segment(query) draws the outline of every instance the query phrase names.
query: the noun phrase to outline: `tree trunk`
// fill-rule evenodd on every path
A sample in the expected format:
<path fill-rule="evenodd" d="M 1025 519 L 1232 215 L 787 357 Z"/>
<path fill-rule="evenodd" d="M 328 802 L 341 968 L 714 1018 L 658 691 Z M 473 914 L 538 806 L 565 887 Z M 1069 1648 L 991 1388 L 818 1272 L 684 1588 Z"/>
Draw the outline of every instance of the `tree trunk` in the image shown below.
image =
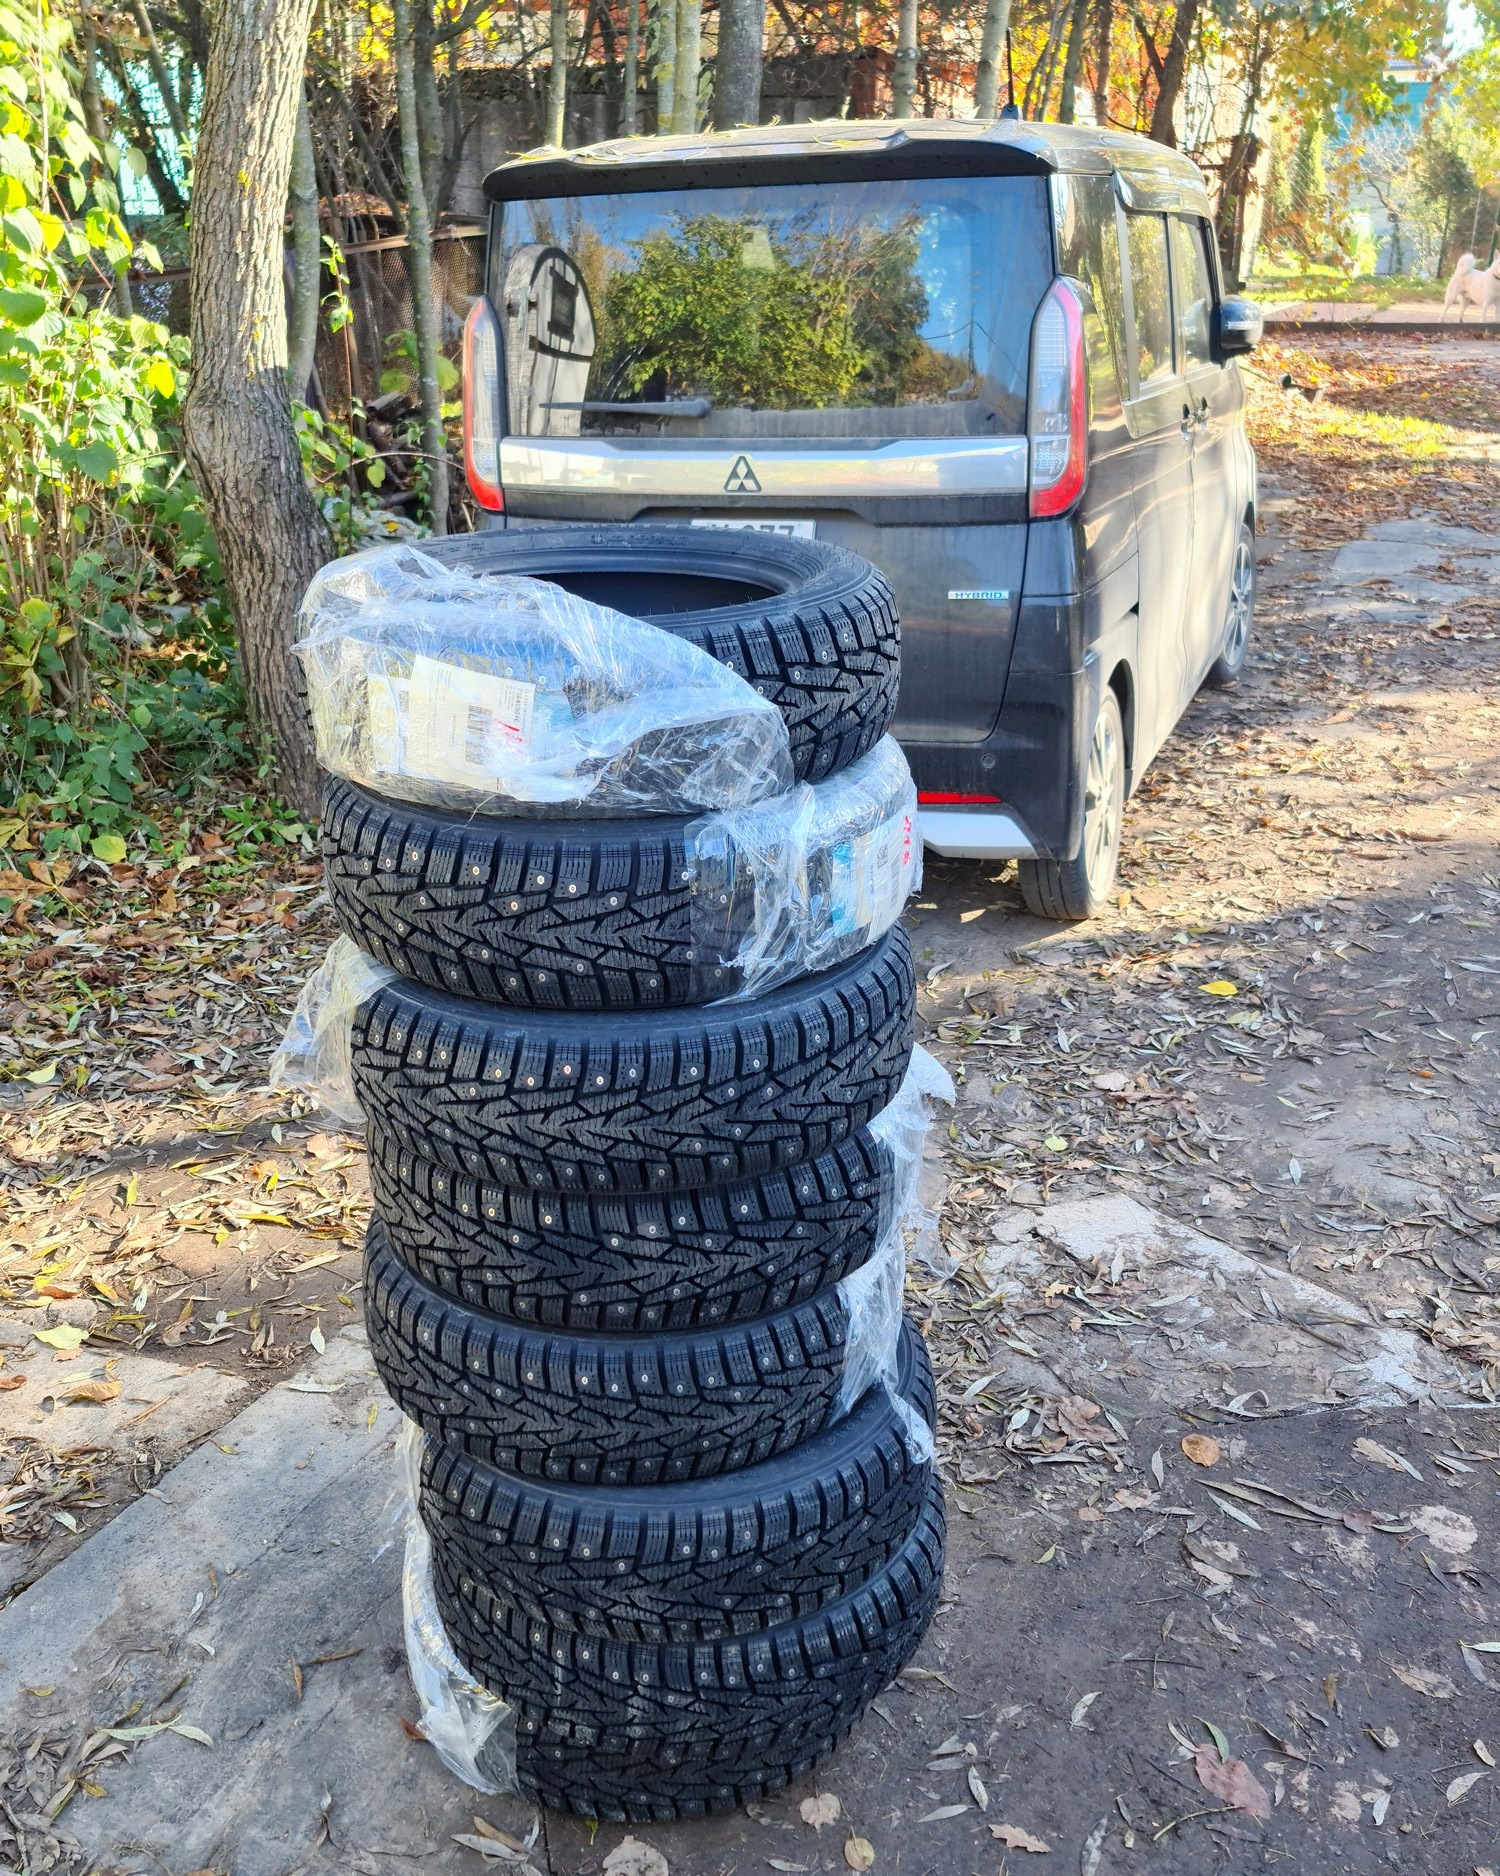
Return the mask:
<path fill-rule="evenodd" d="M 1093 96 L 1095 122 L 1100 128 L 1108 126 L 1109 116 L 1110 84 L 1115 0 L 1097 0 L 1098 7 L 1096 24 L 1095 65 Z"/>
<path fill-rule="evenodd" d="M 762 85 L 765 0 L 720 0 L 719 32 L 713 96 L 713 128 L 721 131 L 759 123 Z"/>
<path fill-rule="evenodd" d="M 638 127 L 639 61 L 640 19 L 639 14 L 639 0 L 625 0 L 625 39 L 621 103 L 618 134 L 627 137 L 636 136 Z"/>
<path fill-rule="evenodd" d="M 701 0 L 678 0 L 676 32 L 674 127 L 677 134 L 692 135 L 698 130 L 698 98 L 701 67 Z"/>
<path fill-rule="evenodd" d="M 422 446 L 429 480 L 428 523 L 434 535 L 446 535 L 449 494 L 446 443 L 442 420 L 438 365 L 439 351 L 433 283 L 431 226 L 423 184 L 414 66 L 411 0 L 393 0 L 393 45 L 398 117 L 407 200 L 408 267 L 413 307 L 413 333 L 422 429 Z"/>
<path fill-rule="evenodd" d="M 1026 118 L 1042 121 L 1045 117 L 1063 34 L 1069 17 L 1069 0 L 1053 0 L 1048 32 L 1042 51 L 1028 79 L 1023 95 L 1022 110 Z"/>
<path fill-rule="evenodd" d="M 321 251 L 316 170 L 310 117 L 304 85 L 299 99 L 294 134 L 290 189 L 295 274 L 288 342 L 288 387 L 292 397 L 306 402 L 315 359 L 321 280 Z"/>
<path fill-rule="evenodd" d="M 110 140 L 98 84 L 97 65 L 98 53 L 96 31 L 92 18 L 86 12 L 81 19 L 82 64 L 81 77 L 82 104 L 88 133 L 100 150 L 99 169 L 103 168 L 102 152 Z M 126 262 L 113 275 L 111 291 L 117 313 L 128 319 L 134 312 Z"/>
<path fill-rule="evenodd" d="M 1170 43 L 1162 66 L 1157 95 L 1148 134 L 1154 140 L 1170 148 L 1177 148 L 1175 115 L 1186 73 L 1186 66 L 1201 0 L 1178 0 Z"/>
<path fill-rule="evenodd" d="M 1059 122 L 1072 124 L 1076 117 L 1076 95 L 1078 79 L 1081 68 L 1088 0 L 1075 0 L 1064 67 L 1058 117 Z"/>
<path fill-rule="evenodd" d="M 440 214 L 443 207 L 442 179 L 446 154 L 446 130 L 436 77 L 436 36 L 432 0 L 412 0 L 413 34 L 413 76 L 424 201 L 432 219 Z"/>
<path fill-rule="evenodd" d="M 986 120 L 997 116 L 1000 82 L 1000 63 L 1004 50 L 1011 9 L 1010 0 L 987 0 L 975 84 L 975 116 Z"/>
<path fill-rule="evenodd" d="M 301 670 L 291 652 L 297 609 L 310 578 L 332 553 L 331 535 L 304 481 L 287 394 L 283 227 L 296 112 L 313 0 L 220 0 L 214 12 L 196 159 L 190 256 L 192 374 L 183 416 L 185 447 L 214 532 L 236 621 L 241 669 L 252 725 L 284 794 L 303 813 L 317 812 L 318 784 Z"/>
<path fill-rule="evenodd" d="M 548 145 L 560 148 L 565 145 L 568 61 L 567 34 L 567 0 L 550 0 L 549 9 L 551 65 L 547 98 L 547 126 L 546 141 Z"/>
<path fill-rule="evenodd" d="M 917 82 L 918 46 L 918 0 L 900 0 L 897 27 L 897 39 L 892 82 L 892 116 L 897 119 L 911 118 L 915 113 Z"/>
<path fill-rule="evenodd" d="M 674 128 L 677 24 L 677 0 L 654 0 L 656 44 L 657 135 L 671 135 Z"/>

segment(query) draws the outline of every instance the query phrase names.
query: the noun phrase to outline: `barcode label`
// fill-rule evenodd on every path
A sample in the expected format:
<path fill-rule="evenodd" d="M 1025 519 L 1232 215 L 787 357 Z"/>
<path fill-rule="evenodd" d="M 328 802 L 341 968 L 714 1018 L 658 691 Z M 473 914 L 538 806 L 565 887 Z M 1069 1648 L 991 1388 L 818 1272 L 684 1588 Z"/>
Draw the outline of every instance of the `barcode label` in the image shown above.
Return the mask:
<path fill-rule="evenodd" d="M 407 700 L 403 760 L 406 774 L 473 787 L 497 787 L 503 773 L 524 755 L 532 734 L 536 686 L 420 656 L 414 658 Z"/>

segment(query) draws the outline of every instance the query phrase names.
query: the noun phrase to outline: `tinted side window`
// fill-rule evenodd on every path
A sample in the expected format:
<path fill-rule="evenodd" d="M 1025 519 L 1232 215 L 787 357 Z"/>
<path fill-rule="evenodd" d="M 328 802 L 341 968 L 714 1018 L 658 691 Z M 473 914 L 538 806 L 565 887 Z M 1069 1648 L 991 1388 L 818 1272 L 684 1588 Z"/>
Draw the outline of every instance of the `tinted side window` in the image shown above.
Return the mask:
<path fill-rule="evenodd" d="M 1173 356 L 1166 217 L 1155 214 L 1129 214 L 1126 219 L 1132 287 L 1137 364 L 1136 392 L 1173 376 Z"/>
<path fill-rule="evenodd" d="M 1203 223 L 1173 217 L 1170 222 L 1173 257 L 1179 368 L 1185 372 L 1213 363 L 1211 342 L 1213 291 L 1204 242 Z"/>
<path fill-rule="evenodd" d="M 1113 178 L 1106 175 L 1061 176 L 1054 179 L 1060 270 L 1087 285 L 1094 304 L 1094 314 L 1086 323 L 1092 405 L 1096 416 L 1106 417 L 1119 410 L 1123 387 L 1128 375 L 1128 352 L 1125 339 L 1120 249 Z"/>

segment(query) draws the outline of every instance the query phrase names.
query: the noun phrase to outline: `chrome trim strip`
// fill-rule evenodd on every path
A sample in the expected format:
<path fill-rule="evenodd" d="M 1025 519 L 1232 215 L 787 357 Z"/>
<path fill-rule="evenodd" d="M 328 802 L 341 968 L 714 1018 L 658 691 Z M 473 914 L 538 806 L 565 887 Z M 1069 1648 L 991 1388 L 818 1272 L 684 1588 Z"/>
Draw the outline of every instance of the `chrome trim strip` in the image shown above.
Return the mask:
<path fill-rule="evenodd" d="M 755 500 L 771 502 L 816 497 L 943 494 L 976 495 L 1025 493 L 1027 486 L 1027 444 L 1024 438 L 940 437 L 887 440 L 840 439 L 798 448 L 726 439 L 643 448 L 612 440 L 571 437 L 507 437 L 500 444 L 500 481 L 508 489 L 560 492 L 679 496 L 721 501 L 741 459 L 747 457 L 759 486 Z"/>
<path fill-rule="evenodd" d="M 1036 849 L 1021 823 L 1004 808 L 939 808 L 920 806 L 918 825 L 924 845 L 940 857 L 991 860 L 1036 857 Z"/>

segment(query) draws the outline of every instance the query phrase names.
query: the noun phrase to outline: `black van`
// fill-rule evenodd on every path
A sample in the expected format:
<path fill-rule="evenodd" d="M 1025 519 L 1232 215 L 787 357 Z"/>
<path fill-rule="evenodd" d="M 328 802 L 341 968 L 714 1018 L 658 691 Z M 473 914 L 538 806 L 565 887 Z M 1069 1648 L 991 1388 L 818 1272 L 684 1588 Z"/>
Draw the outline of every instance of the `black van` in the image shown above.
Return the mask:
<path fill-rule="evenodd" d="M 924 842 L 940 855 L 1017 860 L 1032 911 L 1058 919 L 1090 916 L 1112 890 L 1124 799 L 1201 683 L 1232 683 L 1245 659 L 1254 595 L 1255 465 L 1234 356 L 1259 342 L 1260 310 L 1223 292 L 1204 185 L 1189 159 L 1135 135 L 1024 122 L 839 121 L 533 153 L 491 173 L 486 293 L 471 310 L 466 337 L 466 463 L 472 493 L 498 524 L 661 521 L 815 535 L 861 552 L 891 579 L 903 624 L 903 670 L 896 730 L 919 784 Z"/>

